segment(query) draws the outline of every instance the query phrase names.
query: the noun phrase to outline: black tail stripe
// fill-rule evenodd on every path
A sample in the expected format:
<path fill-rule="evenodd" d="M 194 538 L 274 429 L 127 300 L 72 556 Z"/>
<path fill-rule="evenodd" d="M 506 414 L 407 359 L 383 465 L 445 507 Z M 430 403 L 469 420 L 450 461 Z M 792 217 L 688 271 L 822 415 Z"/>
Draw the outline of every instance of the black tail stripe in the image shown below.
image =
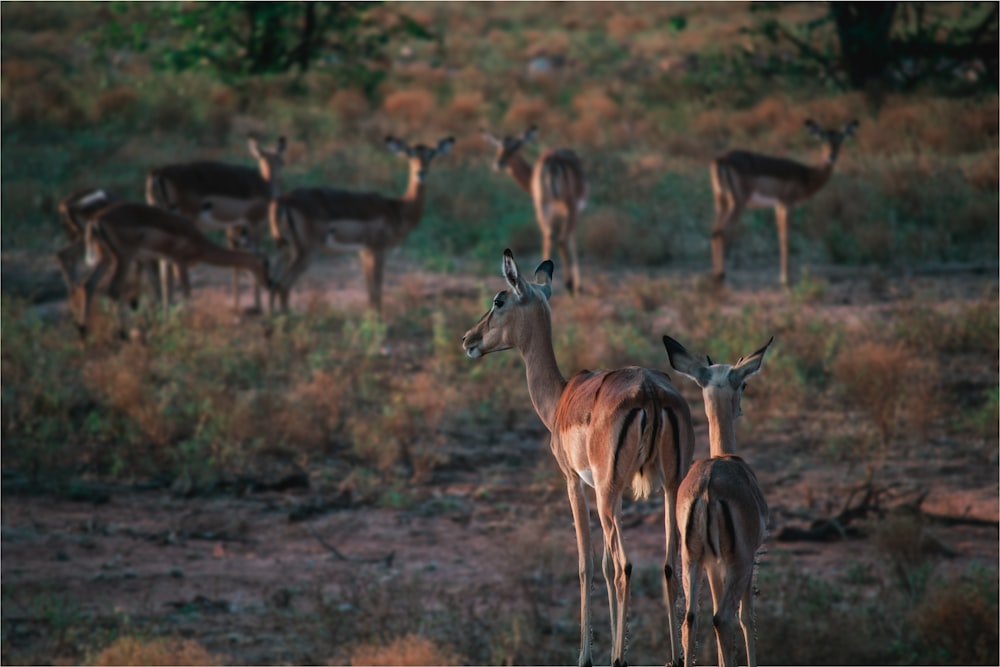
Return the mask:
<path fill-rule="evenodd" d="M 680 459 L 681 455 L 681 450 L 679 421 L 674 409 L 670 407 L 666 407 L 667 415 L 671 425 L 672 443 L 674 455 L 673 469 L 676 475 L 682 475 L 684 471 L 680 471 L 681 463 Z"/>
<path fill-rule="evenodd" d="M 620 452 L 625 444 L 627 435 L 631 425 L 635 418 L 641 411 L 639 408 L 633 408 L 626 416 L 618 435 L 618 439 L 613 461 L 613 471 L 617 477 L 617 469 Z"/>
<path fill-rule="evenodd" d="M 737 539 L 734 517 L 733 516 L 732 511 L 728 503 L 724 501 L 720 501 L 719 504 L 722 509 L 723 520 L 725 521 L 725 527 L 726 533 L 729 537 L 730 544 L 735 544 Z"/>

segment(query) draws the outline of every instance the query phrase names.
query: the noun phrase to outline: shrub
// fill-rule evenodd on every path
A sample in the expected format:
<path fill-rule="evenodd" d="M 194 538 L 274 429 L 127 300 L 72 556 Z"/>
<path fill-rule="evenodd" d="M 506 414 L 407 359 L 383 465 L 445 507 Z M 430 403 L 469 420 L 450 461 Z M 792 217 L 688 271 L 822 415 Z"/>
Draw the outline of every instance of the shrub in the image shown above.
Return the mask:
<path fill-rule="evenodd" d="M 392 640 L 388 645 L 366 644 L 356 647 L 351 654 L 351 665 L 391 666 L 413 666 L 461 664 L 461 660 L 446 647 L 441 647 L 431 640 L 415 634 L 409 634 Z"/>
<path fill-rule="evenodd" d="M 86 663 L 90 665 L 166 666 L 175 665 L 218 665 L 227 663 L 226 657 L 213 655 L 195 640 L 169 638 L 145 639 L 126 635 L 115 640 Z"/>

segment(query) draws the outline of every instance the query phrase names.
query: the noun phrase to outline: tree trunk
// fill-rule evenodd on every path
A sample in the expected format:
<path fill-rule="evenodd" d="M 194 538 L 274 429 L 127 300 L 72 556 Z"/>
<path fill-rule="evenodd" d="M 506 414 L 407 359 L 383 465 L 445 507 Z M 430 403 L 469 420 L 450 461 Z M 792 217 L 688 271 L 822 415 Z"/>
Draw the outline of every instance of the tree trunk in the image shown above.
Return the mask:
<path fill-rule="evenodd" d="M 829 2 L 830 11 L 835 20 L 840 46 L 842 62 L 851 86 L 857 89 L 863 89 L 882 78 L 891 62 L 891 50 L 890 35 L 897 2 Z"/>

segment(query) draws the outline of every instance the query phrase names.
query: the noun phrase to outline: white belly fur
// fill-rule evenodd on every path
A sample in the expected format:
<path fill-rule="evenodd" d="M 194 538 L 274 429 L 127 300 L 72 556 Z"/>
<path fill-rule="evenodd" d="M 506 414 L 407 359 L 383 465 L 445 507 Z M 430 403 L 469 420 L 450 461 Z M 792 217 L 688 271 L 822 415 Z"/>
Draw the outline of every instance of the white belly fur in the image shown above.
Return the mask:
<path fill-rule="evenodd" d="M 775 206 L 779 203 L 778 199 L 770 197 L 754 192 L 747 203 L 746 206 L 750 208 L 767 208 Z"/>

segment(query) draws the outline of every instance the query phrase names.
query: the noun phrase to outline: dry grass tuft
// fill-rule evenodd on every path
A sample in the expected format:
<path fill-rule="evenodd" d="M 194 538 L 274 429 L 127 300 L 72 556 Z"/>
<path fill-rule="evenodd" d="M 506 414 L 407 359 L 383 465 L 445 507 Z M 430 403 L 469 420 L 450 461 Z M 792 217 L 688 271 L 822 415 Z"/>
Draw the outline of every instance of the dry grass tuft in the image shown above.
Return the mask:
<path fill-rule="evenodd" d="M 353 650 L 350 660 L 352 665 L 395 666 L 453 665 L 461 663 L 461 659 L 448 649 L 440 647 L 433 641 L 415 634 L 410 634 L 394 640 L 386 646 L 368 644 L 357 647 Z"/>
<path fill-rule="evenodd" d="M 905 416 L 909 425 L 925 438 L 929 425 L 936 415 L 937 398 L 935 392 L 939 370 L 935 360 L 913 352 L 901 343 L 864 342 L 858 345 L 849 345 L 842 350 L 832 364 L 833 375 L 845 388 L 849 400 L 868 415 L 877 431 L 880 445 L 869 464 L 873 468 L 879 468 L 888 454 L 888 447 L 900 431 Z"/>
<path fill-rule="evenodd" d="M 352 89 L 338 89 L 330 98 L 327 106 L 336 113 L 342 122 L 353 125 L 371 112 L 368 101 L 362 92 Z"/>
<path fill-rule="evenodd" d="M 976 665 L 997 664 L 999 659 L 997 620 L 998 611 L 997 598 L 997 575 L 995 571 L 986 576 L 991 581 L 972 581 L 944 582 L 934 587 L 909 614 L 919 644 L 936 651 L 945 650 L 946 660 L 939 660 L 940 664 L 957 664 Z"/>
<path fill-rule="evenodd" d="M 196 666 L 225 664 L 225 658 L 211 654 L 196 641 L 183 639 L 160 639 L 144 640 L 134 637 L 122 637 L 114 641 L 87 664 L 101 666 L 107 665 L 150 666 L 189 665 Z"/>
<path fill-rule="evenodd" d="M 527 98 L 519 96 L 513 100 L 502 121 L 503 126 L 514 128 L 526 128 L 533 124 L 542 125 L 548 113 L 548 105 L 545 100 L 538 98 Z"/>

